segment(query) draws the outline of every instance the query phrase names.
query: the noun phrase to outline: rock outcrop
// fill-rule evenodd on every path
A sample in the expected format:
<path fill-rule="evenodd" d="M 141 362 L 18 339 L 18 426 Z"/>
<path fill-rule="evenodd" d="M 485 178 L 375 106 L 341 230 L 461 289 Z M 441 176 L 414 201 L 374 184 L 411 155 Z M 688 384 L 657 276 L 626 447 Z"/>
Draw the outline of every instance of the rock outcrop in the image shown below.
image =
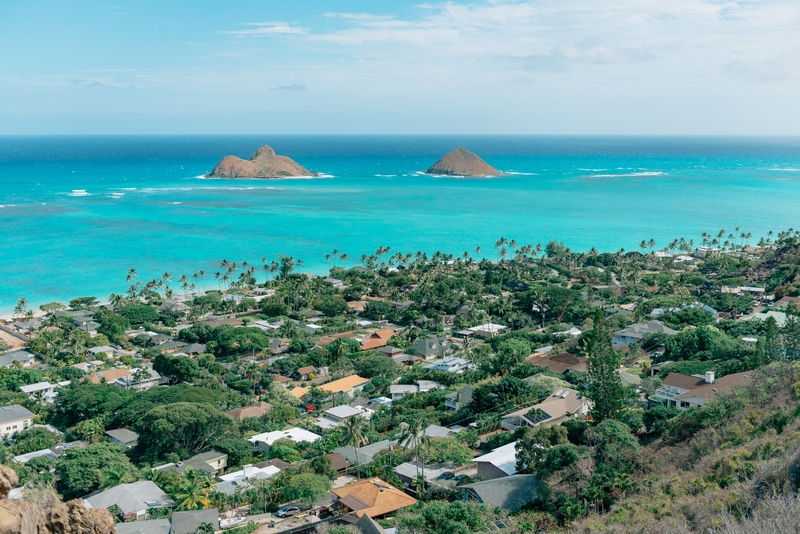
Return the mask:
<path fill-rule="evenodd" d="M 235 156 L 225 156 L 207 176 L 215 178 L 277 178 L 311 176 L 317 176 L 318 174 L 307 169 L 286 156 L 278 156 L 271 147 L 265 145 L 257 150 L 248 161 Z"/>
<path fill-rule="evenodd" d="M 426 171 L 429 174 L 472 177 L 495 176 L 503 174 L 493 167 L 489 165 L 477 155 L 460 147 L 459 147 L 444 156 Z"/>
<path fill-rule="evenodd" d="M 15 472 L 6 466 L 0 465 L 0 534 L 116 534 L 113 517 L 107 510 L 95 509 L 87 509 L 81 500 L 77 499 L 64 503 L 60 501 L 54 491 L 50 490 L 51 494 L 42 496 L 42 503 L 8 499 L 8 492 L 17 485 L 18 478 Z"/>

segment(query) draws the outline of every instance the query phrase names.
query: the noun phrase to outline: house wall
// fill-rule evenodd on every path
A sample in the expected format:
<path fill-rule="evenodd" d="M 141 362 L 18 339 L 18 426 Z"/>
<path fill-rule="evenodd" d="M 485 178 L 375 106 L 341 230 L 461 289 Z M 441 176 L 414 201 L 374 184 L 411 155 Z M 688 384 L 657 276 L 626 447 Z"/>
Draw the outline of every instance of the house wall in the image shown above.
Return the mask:
<path fill-rule="evenodd" d="M 477 470 L 477 477 L 480 478 L 493 479 L 500 478 L 508 476 L 506 473 L 494 465 L 488 462 L 476 462 L 478 467 Z"/>
<path fill-rule="evenodd" d="M 19 431 L 24 430 L 29 428 L 31 423 L 31 418 L 22 418 L 17 420 L 5 422 L 0 425 L 0 435 L 4 438 L 8 437 L 15 433 Z"/>

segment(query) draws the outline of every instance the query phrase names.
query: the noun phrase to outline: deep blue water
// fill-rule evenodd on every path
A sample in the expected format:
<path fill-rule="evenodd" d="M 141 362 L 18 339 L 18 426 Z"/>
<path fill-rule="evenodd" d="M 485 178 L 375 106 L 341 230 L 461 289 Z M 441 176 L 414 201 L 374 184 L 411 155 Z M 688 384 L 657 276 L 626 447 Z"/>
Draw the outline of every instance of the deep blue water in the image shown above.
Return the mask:
<path fill-rule="evenodd" d="M 222 258 L 260 264 L 260 258 L 288 254 L 304 260 L 307 271 L 322 273 L 328 268 L 323 255 L 336 247 L 354 259 L 381 246 L 392 246 L 392 252 L 441 251 L 459 254 L 480 245 L 485 256 L 494 257 L 492 245 L 500 235 L 531 245 L 557 239 L 580 251 L 594 246 L 601 250 L 634 249 L 642 239 L 656 239 L 658 249 L 679 236 L 699 242 L 701 233 L 737 227 L 756 236 L 800 225 L 800 138 L 437 136 L 146 136 L 0 137 L 0 222 L 2 229 L 0 272 L 0 311 L 7 311 L 23 296 L 33 303 L 93 294 L 103 299 L 111 292 L 124 292 L 126 269 L 135 267 L 144 281 L 168 270 L 175 277 L 202 269 L 213 274 Z M 263 143 L 330 178 L 261 180 L 201 180 L 224 154 L 248 157 Z M 479 154 L 493 166 L 514 174 L 494 179 L 460 179 L 419 175 L 443 154 L 460 145 Z M 73 189 L 85 189 L 89 196 L 70 196 Z M 209 277 L 206 287 L 217 284 Z"/>

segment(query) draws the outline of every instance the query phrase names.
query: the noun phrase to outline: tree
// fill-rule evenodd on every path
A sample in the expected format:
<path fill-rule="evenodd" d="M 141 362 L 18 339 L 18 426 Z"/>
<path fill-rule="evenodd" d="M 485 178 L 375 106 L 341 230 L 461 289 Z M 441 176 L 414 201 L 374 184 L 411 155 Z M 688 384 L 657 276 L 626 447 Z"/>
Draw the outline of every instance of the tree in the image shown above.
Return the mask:
<path fill-rule="evenodd" d="M 398 363 L 382 354 L 375 352 L 370 352 L 357 359 L 353 364 L 355 370 L 359 376 L 366 378 L 372 378 L 376 376 L 382 376 L 393 379 L 399 375 L 401 368 Z"/>
<path fill-rule="evenodd" d="M 56 444 L 58 441 L 55 434 L 44 428 L 37 427 L 19 431 L 14 434 L 14 444 L 10 449 L 15 455 L 19 455 L 48 448 Z"/>
<path fill-rule="evenodd" d="M 404 533 L 467 534 L 496 531 L 498 529 L 492 521 L 500 519 L 488 505 L 461 501 L 449 502 L 438 500 L 422 503 L 418 506 L 406 508 L 398 513 L 398 519 L 399 531 Z"/>
<path fill-rule="evenodd" d="M 97 488 L 102 486 L 103 471 L 112 468 L 119 468 L 131 476 L 135 473 L 135 469 L 121 448 L 107 442 L 88 444 L 85 448 L 73 448 L 66 450 L 57 465 L 57 471 L 67 491 L 67 496 L 71 498 L 84 495 Z"/>
<path fill-rule="evenodd" d="M 200 452 L 211 444 L 227 435 L 231 430 L 231 421 L 213 405 L 205 403 L 179 402 L 157 407 L 148 410 L 135 425 L 135 429 L 140 435 L 136 451 L 147 459 L 159 459 L 170 453 L 176 453 L 184 457 Z"/>
<path fill-rule="evenodd" d="M 253 455 L 252 445 L 246 440 L 242 438 L 228 438 L 217 441 L 214 445 L 214 449 L 224 453 L 228 455 L 228 467 L 234 467 L 244 465 Z"/>
<path fill-rule="evenodd" d="M 159 318 L 159 314 L 156 308 L 152 306 L 143 304 L 133 305 L 127 306 L 122 310 L 121 315 L 130 321 L 131 324 L 141 324 L 157 322 Z"/>
<path fill-rule="evenodd" d="M 153 360 L 153 369 L 160 374 L 169 378 L 175 382 L 192 382 L 199 376 L 200 372 L 199 366 L 195 360 L 186 356 L 174 356 L 176 357 L 160 354 Z"/>
<path fill-rule="evenodd" d="M 317 308 L 327 316 L 330 317 L 346 314 L 349 310 L 347 303 L 343 298 L 337 295 L 333 296 L 328 295 L 322 298 L 322 299 Z"/>
<path fill-rule="evenodd" d="M 588 358 L 588 385 L 587 396 L 592 402 L 590 413 L 596 424 L 610 418 L 615 418 L 624 407 L 628 393 L 622 383 L 617 371 L 621 363 L 621 359 L 618 353 L 613 349 L 611 336 L 603 313 L 599 311 L 595 316 L 592 330 L 587 337 L 586 346 L 586 351 Z"/>
<path fill-rule="evenodd" d="M 382 320 L 391 311 L 391 307 L 386 303 L 382 301 L 369 300 L 364 307 L 363 315 L 372 320 Z"/>
<path fill-rule="evenodd" d="M 530 344 L 526 341 L 521 339 L 512 338 L 501 342 L 498 347 L 496 355 L 491 360 L 492 369 L 494 373 L 503 375 L 509 372 L 520 364 L 526 358 L 531 354 Z"/>
<path fill-rule="evenodd" d="M 19 318 L 28 318 L 33 316 L 33 312 L 30 308 L 28 301 L 24 298 L 20 298 L 17 302 L 14 308 L 14 315 Z"/>
<path fill-rule="evenodd" d="M 105 434 L 105 427 L 103 417 L 97 417 L 95 418 L 82 420 L 75 425 L 74 429 L 76 433 L 81 439 L 90 443 L 95 443 L 101 441 Z"/>
<path fill-rule="evenodd" d="M 179 488 L 175 495 L 175 499 L 180 509 L 187 510 L 206 509 L 210 504 L 210 494 L 214 487 L 212 479 L 203 471 L 194 469 L 189 466 L 185 472 L 179 484 Z"/>
<path fill-rule="evenodd" d="M 358 459 L 360 446 L 368 442 L 364 434 L 368 421 L 362 417 L 358 416 L 353 416 L 346 420 L 342 426 L 343 430 L 342 439 L 342 444 L 346 446 L 354 447 L 356 454 L 356 469 L 360 481 L 360 472 Z"/>
<path fill-rule="evenodd" d="M 337 472 L 334 468 L 332 461 L 328 456 L 322 455 L 311 459 L 308 464 L 309 467 L 315 474 L 327 477 L 330 481 L 336 480 L 337 476 Z"/>
<path fill-rule="evenodd" d="M 69 301 L 69 308 L 75 310 L 85 309 L 93 307 L 97 304 L 97 298 L 93 296 L 89 296 L 87 297 L 81 297 L 73 299 Z"/>
<path fill-rule="evenodd" d="M 788 313 L 786 319 L 782 332 L 783 336 L 783 344 L 787 358 L 791 358 L 795 359 L 800 357 L 800 318 L 794 313 Z"/>
<path fill-rule="evenodd" d="M 309 473 L 303 473 L 291 477 L 290 483 L 285 490 L 285 494 L 288 499 L 301 501 L 311 507 L 313 507 L 315 501 L 327 495 L 331 487 L 331 483 L 327 477 Z"/>

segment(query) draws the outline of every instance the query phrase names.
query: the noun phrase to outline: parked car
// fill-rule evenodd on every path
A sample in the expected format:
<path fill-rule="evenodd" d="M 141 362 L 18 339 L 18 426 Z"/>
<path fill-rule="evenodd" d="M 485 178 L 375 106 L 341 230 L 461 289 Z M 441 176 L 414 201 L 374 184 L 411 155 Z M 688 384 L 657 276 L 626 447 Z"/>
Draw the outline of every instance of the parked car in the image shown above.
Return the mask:
<path fill-rule="evenodd" d="M 437 480 L 450 480 L 454 478 L 454 473 L 449 471 L 446 471 L 442 473 L 437 477 Z"/>
<path fill-rule="evenodd" d="M 462 480 L 469 478 L 469 476 L 465 474 L 458 474 L 460 475 L 456 475 L 450 480 L 452 480 L 457 483 L 461 481 Z"/>
<path fill-rule="evenodd" d="M 296 514 L 300 511 L 299 507 L 295 506 L 286 506 L 275 512 L 274 515 L 277 517 L 288 517 L 292 516 Z"/>

